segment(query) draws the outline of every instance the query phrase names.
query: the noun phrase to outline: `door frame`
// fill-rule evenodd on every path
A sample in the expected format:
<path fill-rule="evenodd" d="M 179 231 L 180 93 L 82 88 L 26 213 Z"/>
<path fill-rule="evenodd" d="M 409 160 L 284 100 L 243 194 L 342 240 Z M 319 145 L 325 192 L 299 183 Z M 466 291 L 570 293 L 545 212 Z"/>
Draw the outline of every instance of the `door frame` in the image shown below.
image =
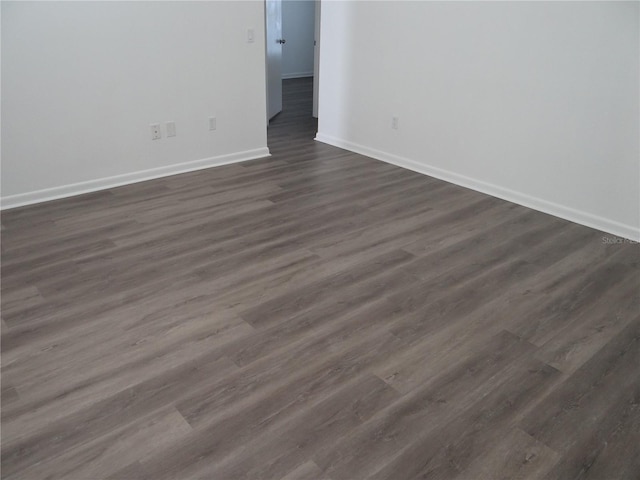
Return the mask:
<path fill-rule="evenodd" d="M 319 78 L 320 56 L 320 40 L 321 8 L 321 0 L 315 0 L 314 36 L 314 60 L 313 83 L 313 101 L 312 116 L 318 119 L 319 89 Z"/>
<path fill-rule="evenodd" d="M 281 0 L 263 0 L 264 32 L 265 75 L 266 101 L 266 108 L 267 126 L 272 118 L 282 111 L 282 76 L 281 72 L 282 64 L 282 43 L 280 43 L 282 36 Z M 269 63 L 272 56 L 270 52 L 277 48 L 280 52 L 279 54 L 280 68 L 277 76 L 279 84 L 279 94 L 274 96 L 272 86 L 270 80 L 272 76 L 272 69 L 273 63 Z M 268 12 L 270 8 L 268 2 L 278 3 L 277 8 L 280 12 L 280 17 L 278 20 L 280 31 L 274 34 L 273 29 L 269 29 L 269 17 Z M 275 41 L 279 43 L 278 46 L 274 46 L 271 41 Z M 270 108 L 275 105 L 277 108 Z"/>

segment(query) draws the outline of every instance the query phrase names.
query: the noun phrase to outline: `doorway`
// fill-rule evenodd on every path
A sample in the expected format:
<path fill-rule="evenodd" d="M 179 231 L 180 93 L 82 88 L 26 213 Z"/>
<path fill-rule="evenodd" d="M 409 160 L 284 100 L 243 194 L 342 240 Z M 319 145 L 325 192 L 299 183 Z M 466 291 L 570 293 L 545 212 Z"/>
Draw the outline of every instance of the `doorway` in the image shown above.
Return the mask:
<path fill-rule="evenodd" d="M 311 115 L 317 118 L 319 51 L 319 32 L 320 0 L 265 0 L 266 58 L 267 116 L 270 127 L 274 118 L 287 108 L 286 101 L 283 105 L 283 89 L 290 88 L 297 90 L 298 102 L 303 101 L 300 92 L 304 90 L 304 86 L 311 86 Z"/>

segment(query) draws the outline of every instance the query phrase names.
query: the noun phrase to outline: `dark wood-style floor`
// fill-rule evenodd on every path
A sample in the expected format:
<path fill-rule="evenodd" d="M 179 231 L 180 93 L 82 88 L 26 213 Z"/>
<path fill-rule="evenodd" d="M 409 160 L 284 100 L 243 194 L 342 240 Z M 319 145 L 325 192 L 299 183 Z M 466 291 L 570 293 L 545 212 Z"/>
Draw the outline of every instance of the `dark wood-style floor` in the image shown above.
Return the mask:
<path fill-rule="evenodd" d="M 309 479 L 486 479 L 529 478 L 606 480 L 640 478 L 640 246 L 576 224 L 313 141 L 316 125 L 310 114 L 310 80 L 286 81 L 285 110 L 269 127 L 270 158 L 201 171 L 4 212 L 2 216 L 2 476 L 6 479 Z"/>

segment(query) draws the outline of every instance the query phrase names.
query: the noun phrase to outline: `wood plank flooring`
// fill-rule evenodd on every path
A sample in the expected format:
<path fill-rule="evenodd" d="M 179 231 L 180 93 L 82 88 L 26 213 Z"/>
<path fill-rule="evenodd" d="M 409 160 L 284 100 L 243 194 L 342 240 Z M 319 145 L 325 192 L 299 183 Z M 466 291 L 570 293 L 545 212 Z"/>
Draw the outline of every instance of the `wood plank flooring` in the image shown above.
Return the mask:
<path fill-rule="evenodd" d="M 270 158 L 206 170 L 2 212 L 2 479 L 281 479 L 292 480 L 517 479 L 640 479 L 640 245 L 409 171 L 313 141 L 317 123 L 311 118 L 310 79 L 286 80 L 283 112 L 269 126 Z"/>

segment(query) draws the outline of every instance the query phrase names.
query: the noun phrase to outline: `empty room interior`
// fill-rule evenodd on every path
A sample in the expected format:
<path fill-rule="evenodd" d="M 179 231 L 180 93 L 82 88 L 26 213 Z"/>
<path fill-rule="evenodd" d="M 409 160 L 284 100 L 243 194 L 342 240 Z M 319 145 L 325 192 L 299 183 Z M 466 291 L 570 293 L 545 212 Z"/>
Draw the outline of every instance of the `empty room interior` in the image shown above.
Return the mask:
<path fill-rule="evenodd" d="M 245 1 L 1 1 L 1 476 L 7 480 L 240 480 L 373 480 L 452 479 L 638 480 L 640 468 L 640 1 L 481 1 L 249 0 Z"/>

